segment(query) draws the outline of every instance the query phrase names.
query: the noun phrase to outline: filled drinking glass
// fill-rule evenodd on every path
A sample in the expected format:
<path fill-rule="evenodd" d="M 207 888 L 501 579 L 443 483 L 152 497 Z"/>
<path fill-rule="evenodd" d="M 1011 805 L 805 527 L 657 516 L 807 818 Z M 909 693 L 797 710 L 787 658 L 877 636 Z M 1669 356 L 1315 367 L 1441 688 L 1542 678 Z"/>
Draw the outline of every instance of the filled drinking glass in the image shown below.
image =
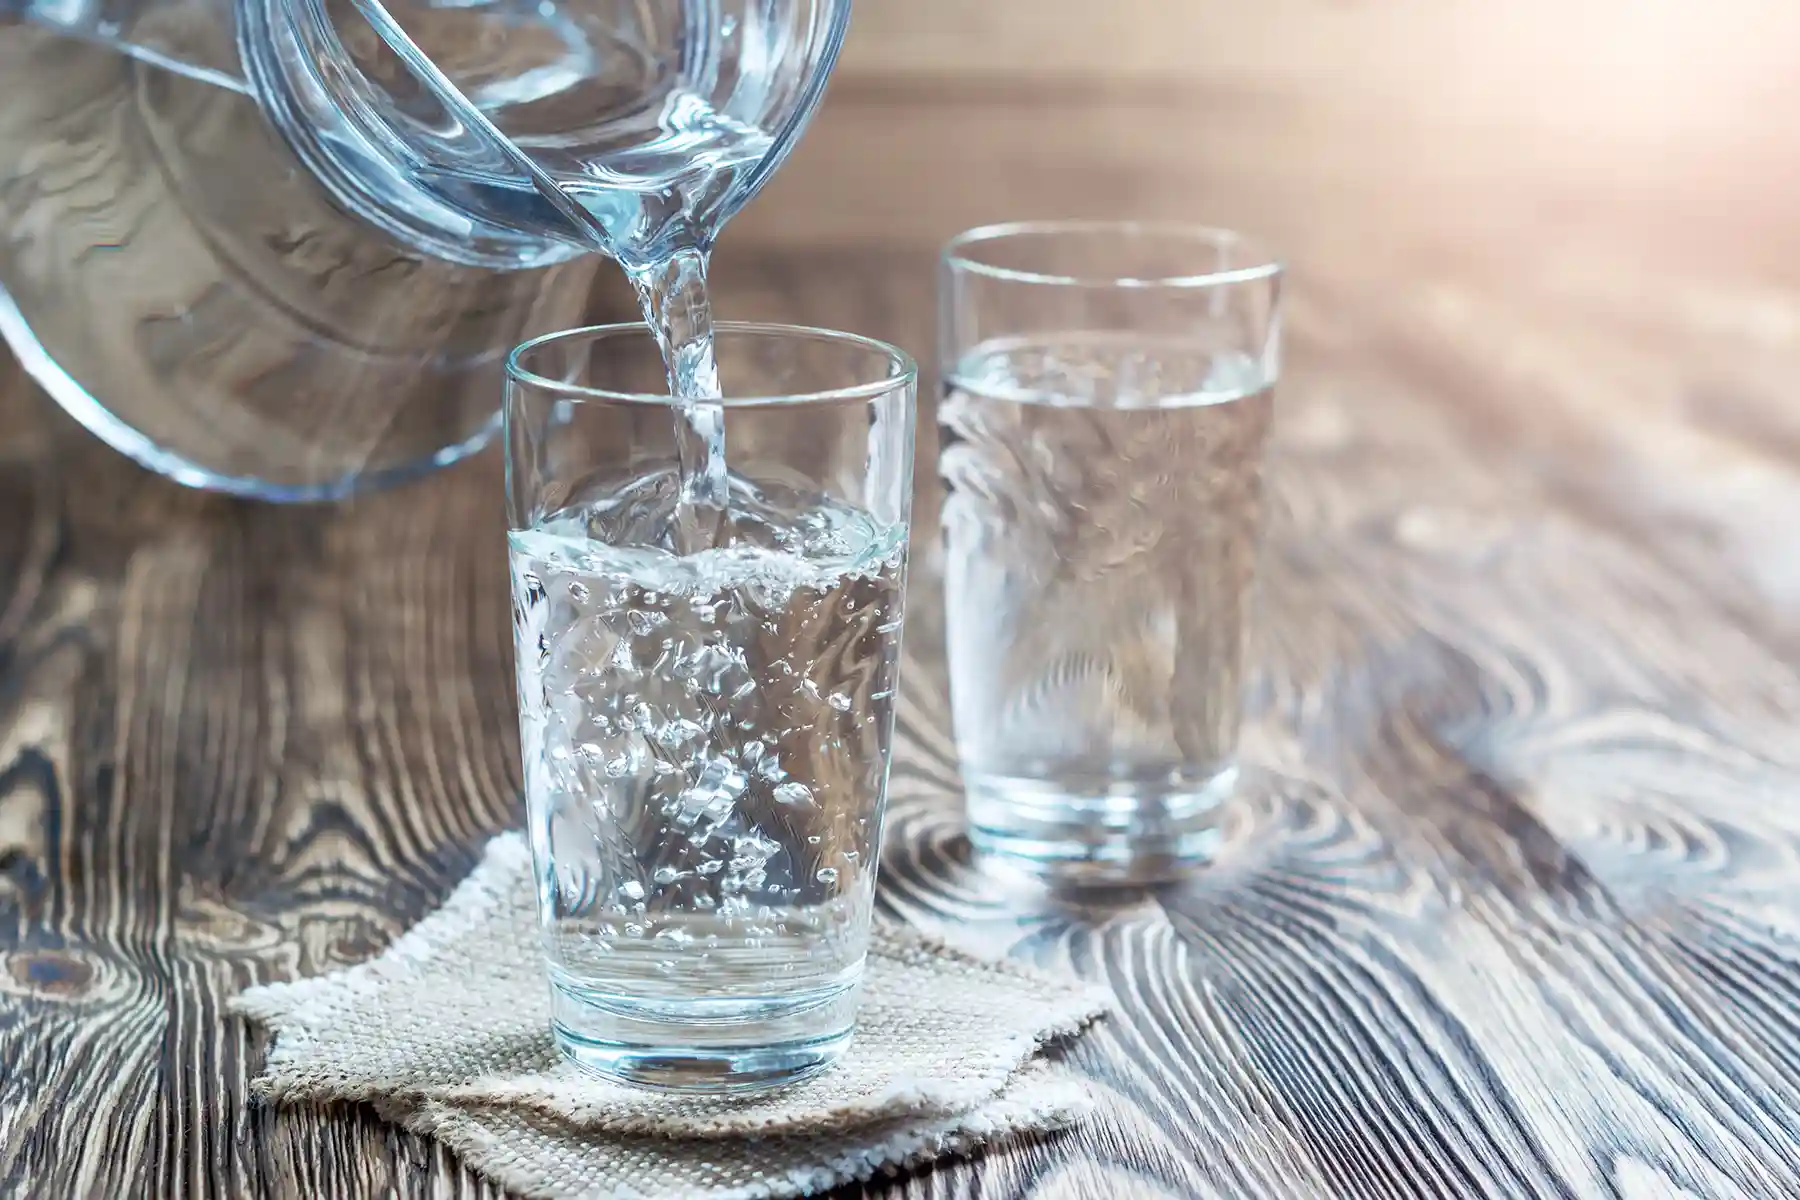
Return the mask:
<path fill-rule="evenodd" d="M 1262 470 L 1278 371 L 1281 267 L 1252 240 L 1233 232 L 1185 226 L 1074 220 L 976 228 L 949 241 L 942 257 L 939 304 L 943 395 L 940 411 L 945 621 L 953 713 L 972 844 L 988 860 L 1077 883 L 1132 883 L 1169 879 L 1209 860 L 1218 842 L 1218 813 L 1236 781 L 1247 618 L 1262 528 Z"/>
<path fill-rule="evenodd" d="M 659 344 L 643 324 L 574 329 L 525 343 L 510 356 L 505 408 L 509 534 L 525 788 L 556 1041 L 574 1061 L 615 1079 L 656 1087 L 711 1091 L 783 1085 L 825 1068 L 851 1040 L 868 936 L 892 744 L 911 495 L 916 371 L 903 351 L 856 335 L 782 326 L 722 323 L 715 331 L 723 410 L 723 486 L 696 487 L 694 473 L 718 467 L 694 460 L 692 414 L 669 395 Z"/>

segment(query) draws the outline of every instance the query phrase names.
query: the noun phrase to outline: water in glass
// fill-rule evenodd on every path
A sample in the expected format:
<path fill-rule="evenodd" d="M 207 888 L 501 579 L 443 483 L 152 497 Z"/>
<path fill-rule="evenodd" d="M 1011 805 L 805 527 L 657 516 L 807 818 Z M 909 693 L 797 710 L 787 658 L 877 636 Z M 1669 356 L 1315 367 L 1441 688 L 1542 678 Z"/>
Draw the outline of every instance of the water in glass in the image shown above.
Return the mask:
<path fill-rule="evenodd" d="M 1144 857 L 1166 821 L 1178 840 L 1217 836 L 1189 819 L 1228 796 L 1234 779 L 1245 625 L 1261 524 L 1261 449 L 1272 419 L 1272 387 L 1259 359 L 1241 354 L 1204 353 L 1132 334 L 1090 334 L 984 343 L 951 370 L 940 411 L 943 441 L 946 624 L 956 729 L 973 837 L 982 844 L 991 820 L 1008 853 L 1032 860 L 1104 853 L 1114 843 Z M 1190 858 L 1202 848 L 1174 843 L 1161 847 L 1172 858 Z"/>
<path fill-rule="evenodd" d="M 683 488 L 673 467 L 587 497 L 510 536 L 526 778 L 540 881 L 540 914 L 565 1044 L 615 1044 L 634 1021 L 661 1034 L 674 1024 L 701 1054 L 709 1038 L 755 1047 L 760 1014 L 783 1014 L 765 1040 L 791 1057 L 795 1012 L 816 1006 L 805 1024 L 845 1041 L 869 918 L 883 793 L 899 650 L 906 527 L 819 495 L 729 478 L 719 546 L 681 554 L 667 540 Z M 763 1071 L 737 1063 L 734 1084 L 782 1075 L 792 1064 L 771 1059 Z"/>

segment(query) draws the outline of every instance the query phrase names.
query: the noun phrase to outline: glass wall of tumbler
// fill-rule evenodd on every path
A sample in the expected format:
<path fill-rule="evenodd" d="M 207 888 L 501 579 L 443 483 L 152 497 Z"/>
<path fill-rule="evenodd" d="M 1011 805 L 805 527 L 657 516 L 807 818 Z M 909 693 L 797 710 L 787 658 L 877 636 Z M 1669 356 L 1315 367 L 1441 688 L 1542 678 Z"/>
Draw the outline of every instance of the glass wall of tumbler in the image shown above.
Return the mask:
<path fill-rule="evenodd" d="M 827 1066 L 850 1041 L 868 934 L 894 723 L 912 473 L 916 373 L 903 352 L 853 335 L 787 327 L 722 324 L 716 331 L 728 473 L 722 495 L 699 499 L 684 483 L 685 413 L 670 399 L 658 344 L 641 324 L 577 330 L 525 344 L 511 358 L 506 406 L 508 498 L 524 771 L 557 1039 L 577 1061 L 633 1083 L 714 1090 L 786 1083 Z"/>

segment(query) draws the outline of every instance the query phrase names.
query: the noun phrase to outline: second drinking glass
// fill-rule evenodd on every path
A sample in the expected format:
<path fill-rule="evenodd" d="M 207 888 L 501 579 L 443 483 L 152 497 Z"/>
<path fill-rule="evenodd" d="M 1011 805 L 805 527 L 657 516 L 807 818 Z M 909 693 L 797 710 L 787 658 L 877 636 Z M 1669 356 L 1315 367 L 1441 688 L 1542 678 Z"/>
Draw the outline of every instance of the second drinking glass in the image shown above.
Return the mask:
<path fill-rule="evenodd" d="M 1217 808 L 1235 784 L 1246 618 L 1261 529 L 1261 474 L 1278 366 L 1280 267 L 1240 235 L 1204 228 L 1096 222 L 1053 222 L 991 227 L 964 233 L 945 248 L 940 292 L 946 627 L 956 738 L 965 781 L 971 841 L 987 857 L 1075 881 L 1138 882 L 1168 878 L 1207 860 L 1217 842 Z"/>
<path fill-rule="evenodd" d="M 730 496 L 724 511 L 681 511 L 679 407 L 667 396 L 659 346 L 641 324 L 574 330 L 524 344 L 509 359 L 506 410 L 509 526 L 526 794 L 558 1043 L 575 1060 L 616 1078 L 654 1086 L 713 1090 L 787 1083 L 827 1066 L 850 1041 L 867 942 L 892 740 L 911 493 L 915 371 L 903 352 L 851 335 L 787 327 L 725 324 L 717 328 Z"/>

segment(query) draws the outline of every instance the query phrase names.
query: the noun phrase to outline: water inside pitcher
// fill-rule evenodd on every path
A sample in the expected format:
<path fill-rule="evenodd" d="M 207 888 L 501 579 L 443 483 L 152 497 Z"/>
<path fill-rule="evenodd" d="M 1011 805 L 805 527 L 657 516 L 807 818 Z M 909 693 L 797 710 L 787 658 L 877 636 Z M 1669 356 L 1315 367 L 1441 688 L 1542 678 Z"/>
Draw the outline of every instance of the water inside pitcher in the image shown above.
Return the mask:
<path fill-rule="evenodd" d="M 494 432 L 502 361 L 517 341 L 580 321 L 603 254 L 639 266 L 708 243 L 778 165 L 817 102 L 848 21 L 848 0 L 52 0 L 0 0 L 0 332 L 51 395 L 89 428 L 142 463 L 192 485 L 276 499 L 329 498 L 413 475 L 478 450 Z"/>

